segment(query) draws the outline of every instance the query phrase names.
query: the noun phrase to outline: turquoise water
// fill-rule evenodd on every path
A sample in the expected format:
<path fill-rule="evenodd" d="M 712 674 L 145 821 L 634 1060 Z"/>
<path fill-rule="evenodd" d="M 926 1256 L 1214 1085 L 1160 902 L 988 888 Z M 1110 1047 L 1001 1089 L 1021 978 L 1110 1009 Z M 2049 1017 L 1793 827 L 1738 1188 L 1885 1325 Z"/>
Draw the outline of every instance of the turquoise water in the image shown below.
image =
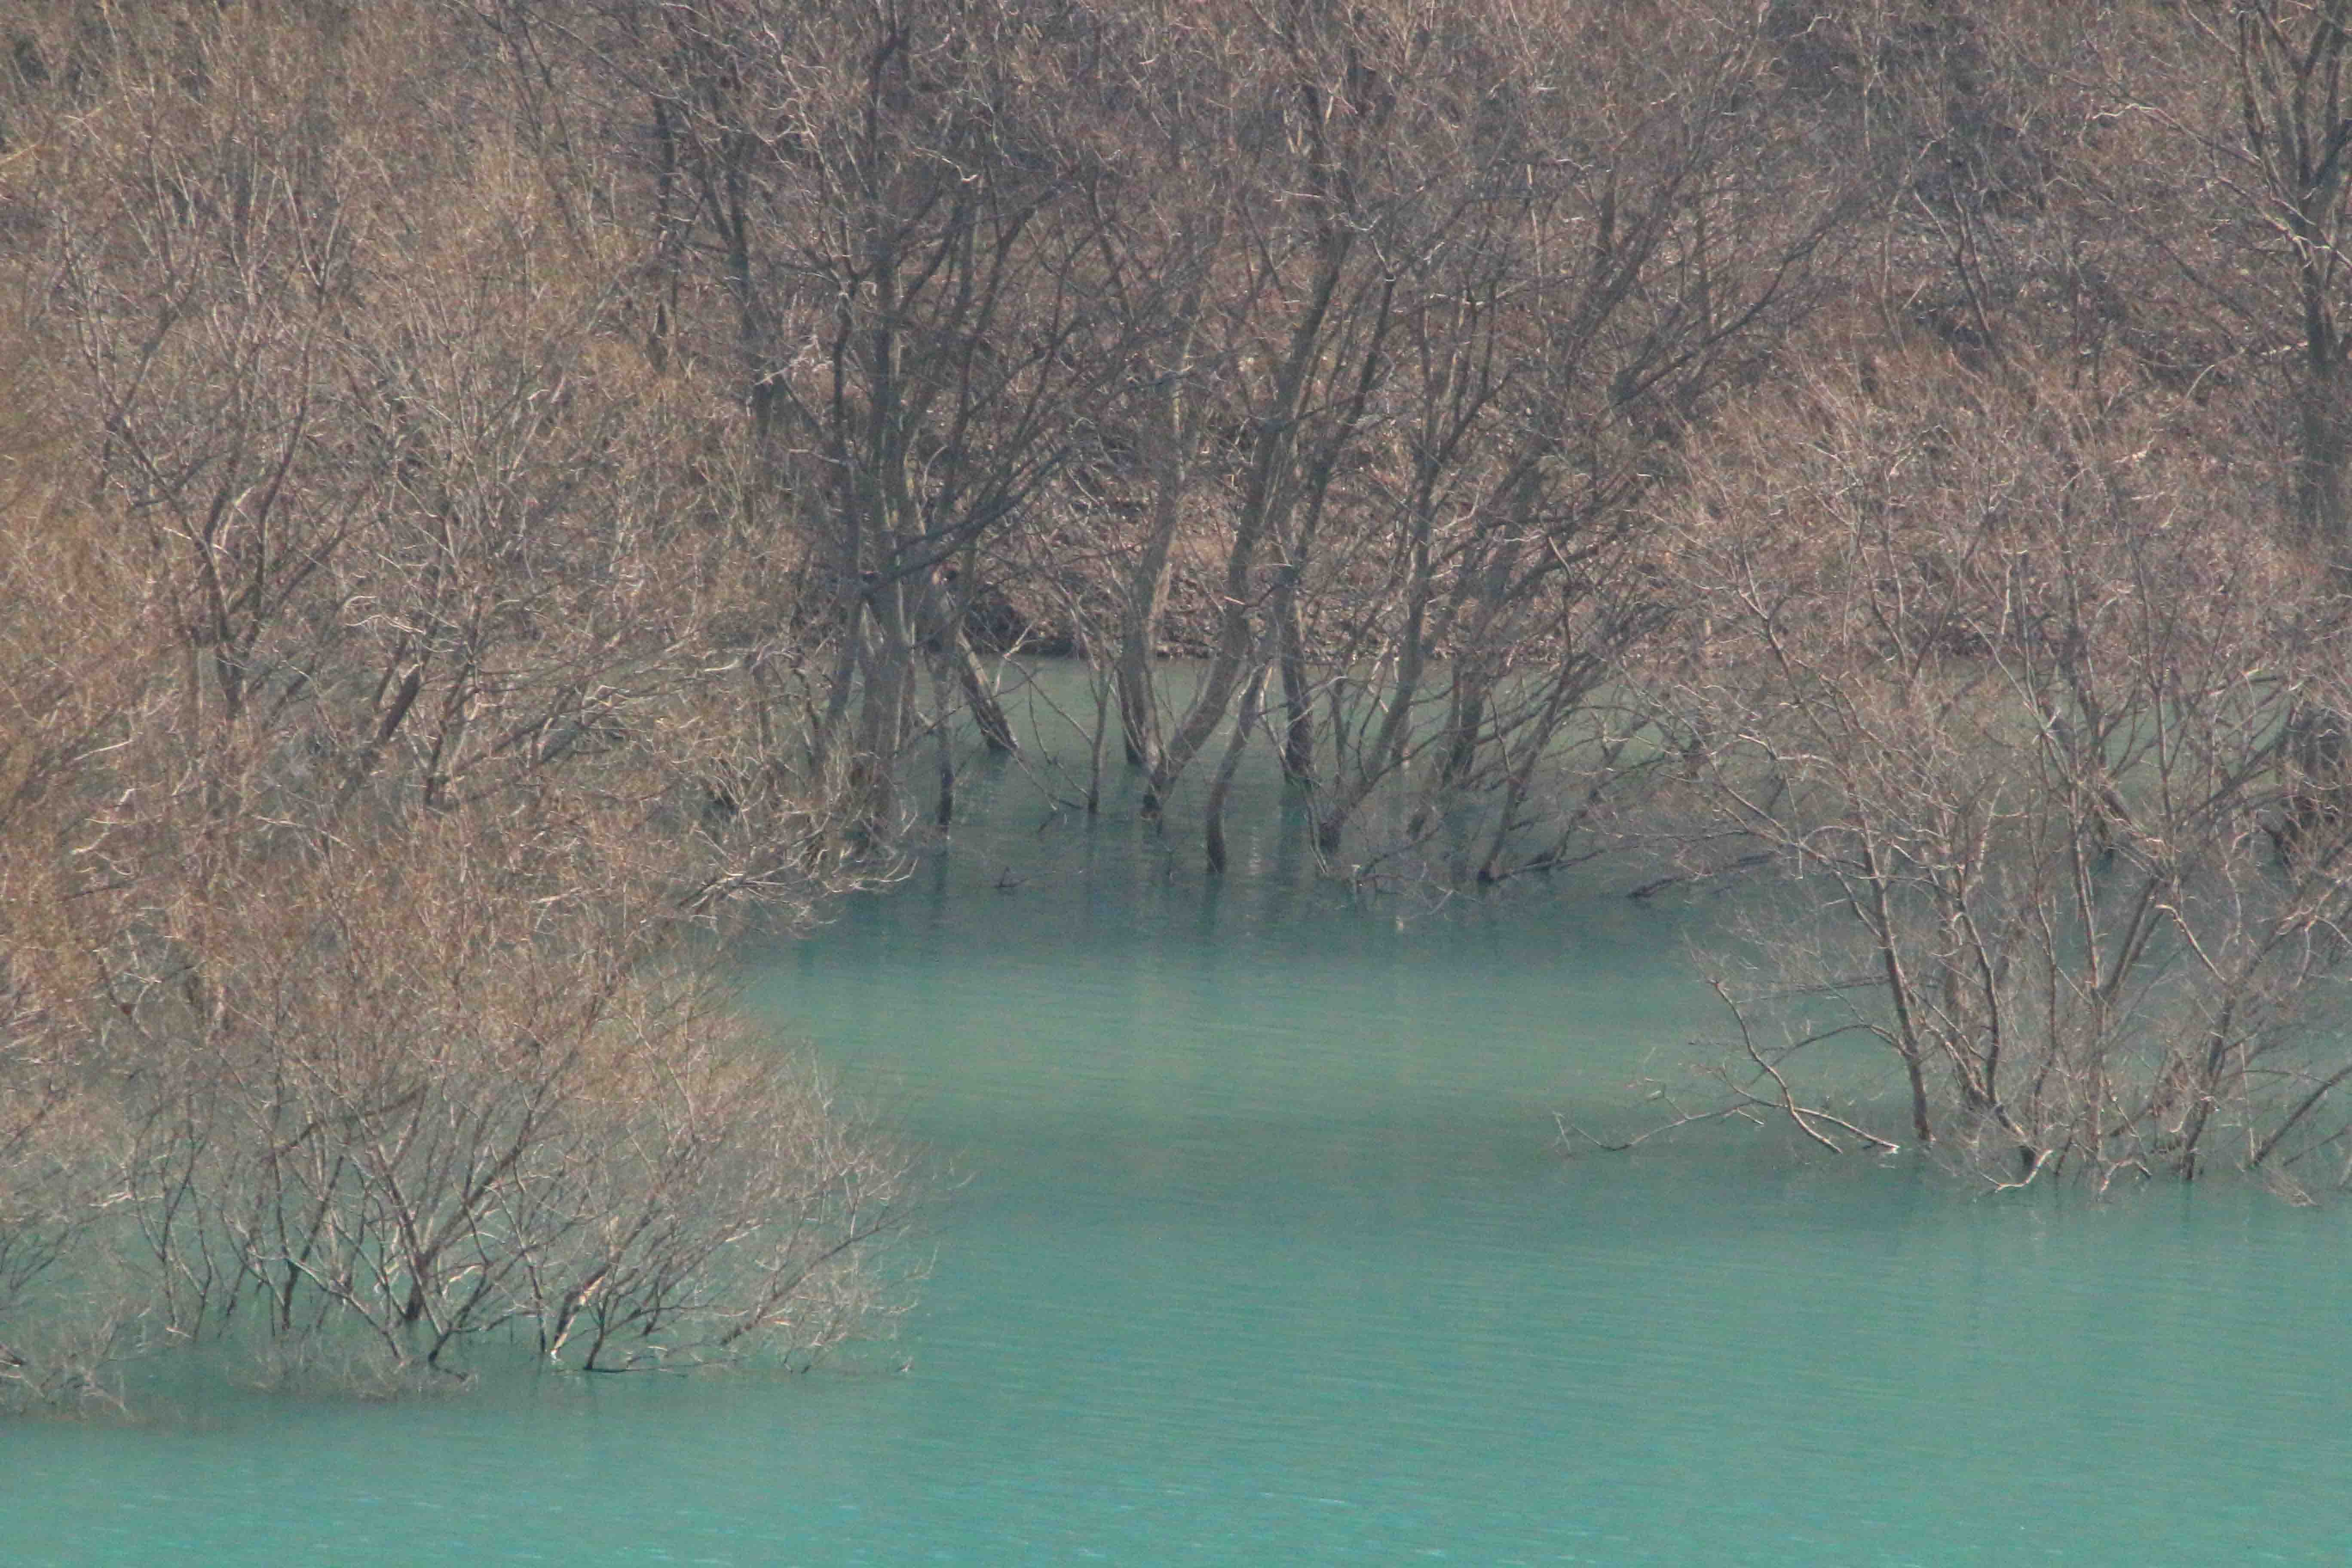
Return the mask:
<path fill-rule="evenodd" d="M 1206 885 L 1182 812 L 1164 841 L 1119 814 L 1090 826 L 1010 774 L 966 783 L 985 817 L 810 940 L 755 954 L 751 995 L 925 1142 L 946 1179 L 924 1232 L 933 1265 L 921 1306 L 884 1352 L 802 1378 L 534 1378 L 401 1405 L 214 1394 L 131 1424 L 0 1426 L 0 1563 L 2201 1563 L 2352 1562 L 2351 1300 L 2343 1218 L 2219 1186 L 2095 1205 L 2058 1195 L 1976 1198 L 1903 1163 L 1796 1158 L 1778 1134 L 1705 1133 L 1622 1155 L 1562 1157 L 1553 1113 L 1621 1131 L 1645 1116 L 1628 1086 L 1711 1024 L 1681 939 L 1695 912 L 1627 902 L 1601 879 L 1474 900 L 1354 900 L 1312 879 L 1299 825 L 1244 807 L 1229 885 Z"/>

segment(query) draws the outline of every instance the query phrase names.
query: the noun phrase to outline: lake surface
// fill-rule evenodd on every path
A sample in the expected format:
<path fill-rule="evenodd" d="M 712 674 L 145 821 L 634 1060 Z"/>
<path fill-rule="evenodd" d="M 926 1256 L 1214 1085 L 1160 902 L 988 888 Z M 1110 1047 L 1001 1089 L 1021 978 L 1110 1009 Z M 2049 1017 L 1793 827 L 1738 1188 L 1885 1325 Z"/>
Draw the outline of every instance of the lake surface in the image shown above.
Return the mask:
<path fill-rule="evenodd" d="M 1699 1133 L 1623 1155 L 1564 1156 L 1553 1116 L 1620 1131 L 1643 1121 L 1633 1079 L 1674 1073 L 1712 1020 L 1683 938 L 1707 912 L 1627 901 L 1604 875 L 1477 900 L 1355 899 L 1314 877 L 1304 832 L 1244 801 L 1225 886 L 1200 875 L 1196 827 L 1180 806 L 1164 840 L 1118 811 L 1090 826 L 1013 772 L 966 780 L 977 821 L 813 938 L 754 955 L 751 998 L 922 1141 L 951 1180 L 929 1221 L 923 1303 L 886 1352 L 800 1378 L 528 1378 L 405 1405 L 217 1394 L 137 1424 L 0 1426 L 0 1563 L 1561 1563 L 1695 1564 L 2352 1563 L 2352 1283 L 2344 1219 L 2220 1185 L 2094 1204 L 2059 1194 L 1978 1198 L 1901 1162 L 1802 1158 L 1777 1133 Z"/>

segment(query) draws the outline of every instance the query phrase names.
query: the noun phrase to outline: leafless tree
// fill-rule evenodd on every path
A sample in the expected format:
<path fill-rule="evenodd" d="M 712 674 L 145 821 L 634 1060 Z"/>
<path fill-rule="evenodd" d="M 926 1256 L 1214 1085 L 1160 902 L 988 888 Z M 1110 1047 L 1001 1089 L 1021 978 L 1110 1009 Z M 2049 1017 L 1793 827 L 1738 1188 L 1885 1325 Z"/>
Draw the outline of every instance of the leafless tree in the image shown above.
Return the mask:
<path fill-rule="evenodd" d="M 2 1382 L 39 1395 L 74 1394 L 106 1356 L 250 1323 L 280 1346 L 364 1344 L 378 1365 L 455 1370 L 485 1335 L 536 1335 L 548 1354 L 604 1369 L 667 1357 L 810 1353 L 887 1318 L 897 1295 L 873 1258 L 906 1216 L 907 1157 L 730 1015 L 709 966 L 749 910 L 788 923 L 867 875 L 827 780 L 806 770 L 789 689 L 799 663 L 742 522 L 766 481 L 709 384 L 666 374 L 619 321 L 641 261 L 634 236 L 488 103 L 507 79 L 468 16 L 426 4 L 358 14 L 193 9 L 164 32 L 90 43 L 105 79 L 94 103 L 20 97 L 4 276 L 17 393 L 42 395 L 3 435 L 11 496 L 0 617 L 9 710 L 0 926 L 0 1307 L 10 1321 Z"/>
<path fill-rule="evenodd" d="M 1724 822 L 1769 849 L 1782 874 L 1766 933 L 1768 1003 L 1739 996 L 1741 1095 L 1835 1142 L 1825 1094 L 1797 1096 L 1847 1039 L 1880 1046 L 1898 1071 L 1901 1131 L 1882 1127 L 1865 1079 L 1845 1131 L 1938 1148 L 2005 1184 L 2064 1171 L 2103 1185 L 2124 1174 L 2190 1174 L 2225 1159 L 2294 1189 L 2339 1179 L 2342 1119 L 2326 1109 L 2348 1072 L 2325 1023 L 2351 892 L 2339 821 L 2294 805 L 2302 784 L 2288 743 L 2294 704 L 2341 680 L 2341 619 L 2274 540 L 2259 500 L 2180 433 L 2165 403 L 2084 403 L 2057 379 L 1971 375 L 1927 356 L 1796 387 L 1710 456 L 1683 511 L 1674 554 L 1711 634 L 1675 689 L 1694 731 L 1707 735 L 1702 796 Z M 1776 1011 L 1789 1032 L 1759 1044 Z"/>

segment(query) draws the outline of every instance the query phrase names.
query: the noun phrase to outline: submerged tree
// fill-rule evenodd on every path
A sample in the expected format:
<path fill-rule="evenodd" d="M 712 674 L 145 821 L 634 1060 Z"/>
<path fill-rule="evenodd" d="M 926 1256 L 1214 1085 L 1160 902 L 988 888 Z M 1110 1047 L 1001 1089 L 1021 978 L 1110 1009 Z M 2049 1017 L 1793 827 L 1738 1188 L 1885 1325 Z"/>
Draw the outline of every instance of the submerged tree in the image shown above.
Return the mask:
<path fill-rule="evenodd" d="M 1309 801 L 1318 844 L 1335 867 L 1376 797 L 1411 797 L 1352 861 L 1374 861 L 1468 816 L 1489 822 L 1461 873 L 1494 878 L 1549 852 L 1522 845 L 1569 733 L 1656 605 L 1623 572 L 1634 500 L 1671 473 L 1674 444 L 1814 302 L 1814 262 L 1845 208 L 1838 184 L 1769 130 L 1776 97 L 1769 48 L 1752 16 L 1703 5 L 1655 6 L 1640 17 L 1406 5 L 1121 11 L 1106 34 L 1133 55 L 1083 79 L 1100 95 L 1087 199 L 1127 359 L 1085 428 L 1080 457 L 1025 517 L 1026 568 L 1082 557 L 1108 580 L 1087 640 L 1106 665 L 1145 813 L 1153 814 L 1230 729 L 1237 699 L 1265 664 L 1261 705 L 1284 775 Z M 1172 572 L 1180 563 L 1197 609 L 1188 634 L 1202 660 L 1174 709 L 1148 673 Z"/>
<path fill-rule="evenodd" d="M 44 1396 L 86 1387 L 94 1364 L 142 1344 L 248 1330 L 291 1353 L 357 1344 L 381 1367 L 457 1370 L 485 1335 L 520 1336 L 577 1365 L 763 1352 L 795 1362 L 887 1315 L 898 1298 L 877 1248 L 905 1223 L 908 1159 L 730 1016 L 709 966 L 726 932 L 754 909 L 788 924 L 865 877 L 828 790 L 781 741 L 773 667 L 790 659 L 735 526 L 757 475 L 730 455 L 730 409 L 652 363 L 611 319 L 638 255 L 492 120 L 436 135 L 396 110 L 492 90 L 498 64 L 463 18 L 425 5 L 280 16 L 231 10 L 107 42 L 99 102 L 22 102 L 5 271 L 15 398 L 37 411 L 9 426 L 0 681 L 9 702 L 0 905 L 0 1279 L 4 1380 Z M 79 1313 L 110 1330 L 35 1338 Z"/>
<path fill-rule="evenodd" d="M 2348 1172 L 2337 1093 L 2352 1073 L 2330 1019 L 2352 897 L 2352 842 L 2329 784 L 2298 769 L 2290 719 L 2303 702 L 2341 702 L 2346 628 L 2334 600 L 2311 591 L 2258 503 L 2153 400 L 2085 401 L 2060 384 L 1939 369 L 1929 356 L 1793 386 L 1708 454 L 1678 522 L 1671 564 L 1691 583 L 1703 630 L 1668 701 L 1703 746 L 1696 795 L 1725 827 L 1769 850 L 1781 873 L 1761 991 L 1730 996 L 1740 1021 L 1737 1102 L 1783 1111 L 1816 1139 L 1930 1145 L 2005 1184 L 2063 1172 L 2095 1182 L 2235 1163 L 2294 1190 L 2340 1182 Z M 1895 1126 L 1864 1086 L 1858 1108 L 1831 1115 L 1841 1040 L 1879 1046 L 1898 1074 Z"/>
<path fill-rule="evenodd" d="M 967 627 L 982 554 L 1069 460 L 1089 405 L 1119 364 L 1117 323 L 1101 309 L 1095 227 L 1083 199 L 1089 164 L 1065 81 L 1088 44 L 1084 21 L 985 0 L 953 5 L 539 5 L 514 1 L 500 8 L 511 30 L 536 25 L 614 147 L 630 149 L 617 196 L 646 226 L 667 294 L 647 300 L 661 342 L 724 373 L 746 412 L 782 565 L 796 578 L 801 629 L 822 638 L 827 664 L 806 736 L 817 770 L 850 777 L 876 832 L 893 826 L 895 771 L 910 741 L 950 715 L 920 709 L 925 668 L 942 674 L 994 752 L 1013 751 L 1015 740 L 971 647 Z M 672 315 L 697 281 L 704 309 Z"/>

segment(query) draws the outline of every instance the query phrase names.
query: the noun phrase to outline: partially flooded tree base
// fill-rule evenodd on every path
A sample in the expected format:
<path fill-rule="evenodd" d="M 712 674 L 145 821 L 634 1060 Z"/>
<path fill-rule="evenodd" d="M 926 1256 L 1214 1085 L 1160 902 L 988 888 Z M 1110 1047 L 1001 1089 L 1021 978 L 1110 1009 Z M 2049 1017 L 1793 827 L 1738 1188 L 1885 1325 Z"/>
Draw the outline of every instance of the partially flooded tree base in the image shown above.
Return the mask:
<path fill-rule="evenodd" d="M 2351 626 L 2326 577 L 2273 527 L 2258 495 L 2230 492 L 2195 452 L 2154 435 L 2163 409 L 2095 402 L 2020 366 L 1984 377 L 1927 360 L 1900 381 L 1808 380 L 1702 458 L 1678 556 L 1716 635 L 1706 665 L 1675 670 L 1664 699 L 1705 745 L 1680 796 L 1718 845 L 1763 846 L 1775 881 L 1739 935 L 1763 967 L 1719 989 L 1739 1037 L 1720 1080 L 1731 1110 L 1774 1110 L 1828 1144 L 1818 1085 L 1874 1056 L 1905 1109 L 1872 1140 L 1911 1143 L 2001 1188 L 2063 1179 L 2096 1186 L 2236 1169 L 2293 1194 L 2340 1185 L 2352 1174 L 2341 982 L 2352 901 L 2352 825 L 2319 806 L 2342 787 L 2343 760 L 2316 715 L 2343 711 Z"/>
<path fill-rule="evenodd" d="M 486 92 L 503 68 L 455 9 L 405 5 L 346 15 L 209 7 L 14 37 L 5 106 L 9 217 L 0 251 L 0 1399 L 70 1409 L 119 1398 L 118 1363 L 189 1342 L 257 1345 L 290 1368 L 350 1352 L 393 1378 L 451 1383 L 489 1342 L 594 1369 L 811 1355 L 890 1321 L 905 1285 L 886 1257 L 911 1201 L 911 1156 L 735 1012 L 715 966 L 748 919 L 791 928 L 824 900 L 877 878 L 855 846 L 846 774 L 811 759 L 772 553 L 746 533 L 773 494 L 734 436 L 743 411 L 650 363 L 615 327 L 615 288 L 641 261 L 537 163 L 524 130 L 496 114 L 445 138 L 411 110 L 462 78 Z M 23 67 L 46 48 L 79 86 Z"/>

